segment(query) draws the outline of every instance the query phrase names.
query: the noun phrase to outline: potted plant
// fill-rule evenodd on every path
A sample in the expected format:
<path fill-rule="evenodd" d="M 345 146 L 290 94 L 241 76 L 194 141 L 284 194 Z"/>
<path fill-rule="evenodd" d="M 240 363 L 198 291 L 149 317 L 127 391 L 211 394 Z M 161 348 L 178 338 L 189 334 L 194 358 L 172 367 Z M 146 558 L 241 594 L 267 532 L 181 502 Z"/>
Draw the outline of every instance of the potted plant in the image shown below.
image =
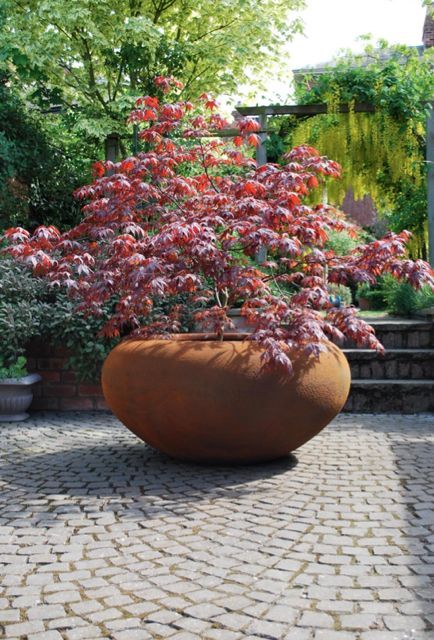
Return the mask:
<path fill-rule="evenodd" d="M 340 166 L 306 145 L 287 153 L 284 164 L 258 167 L 244 147 L 257 144 L 259 125 L 254 119 L 243 118 L 234 123 L 240 133 L 227 143 L 217 137 L 228 124 L 216 111 L 216 102 L 204 93 L 198 106 L 187 101 L 165 102 L 163 97 L 147 96 L 138 100 L 129 122 L 143 124 L 141 134 L 146 150 L 115 164 L 108 162 L 95 164 L 95 181 L 76 193 L 86 201 L 83 222 L 62 235 L 55 227 L 40 227 L 32 235 L 20 228 L 5 232 L 9 253 L 31 265 L 37 275 L 44 275 L 54 285 L 67 287 L 77 302 L 77 308 L 89 314 L 100 314 L 102 305 L 113 304 L 112 313 L 103 330 L 103 335 L 127 337 L 109 354 L 102 372 L 103 389 L 109 406 L 128 427 L 152 445 L 178 458 L 205 461 L 255 461 L 285 455 L 314 435 L 340 411 L 346 401 L 350 382 L 348 363 L 336 344 L 348 337 L 359 345 L 382 349 L 371 327 L 358 318 L 354 306 L 333 307 L 328 285 L 375 281 L 385 271 L 414 284 L 434 286 L 433 274 L 428 264 L 404 259 L 408 233 L 389 234 L 383 239 L 357 247 L 344 257 L 324 246 L 332 230 L 353 234 L 354 227 L 332 207 L 309 204 L 312 194 L 326 180 L 339 177 Z M 247 334 L 234 334 L 230 310 L 237 307 L 251 329 Z M 161 94 L 180 85 L 170 78 L 156 78 Z M 185 333 L 199 322 L 203 333 Z"/>
<path fill-rule="evenodd" d="M 41 380 L 40 374 L 28 374 L 26 367 L 26 357 L 20 356 L 13 365 L 5 366 L 3 361 L 0 358 L 0 422 L 23 421 L 29 416 L 27 410 L 31 404 L 33 397 L 33 393 L 32 389 L 33 385 Z"/>
<path fill-rule="evenodd" d="M 40 299 L 42 292 L 46 287 L 45 283 L 31 276 L 27 269 L 15 261 L 2 257 L 0 261 L 0 421 L 21 421 L 28 417 L 27 410 L 31 403 L 33 395 L 32 391 L 33 385 L 42 379 L 38 374 L 28 374 L 26 367 L 26 359 L 24 355 L 27 344 L 31 337 L 39 334 L 46 305 Z"/>

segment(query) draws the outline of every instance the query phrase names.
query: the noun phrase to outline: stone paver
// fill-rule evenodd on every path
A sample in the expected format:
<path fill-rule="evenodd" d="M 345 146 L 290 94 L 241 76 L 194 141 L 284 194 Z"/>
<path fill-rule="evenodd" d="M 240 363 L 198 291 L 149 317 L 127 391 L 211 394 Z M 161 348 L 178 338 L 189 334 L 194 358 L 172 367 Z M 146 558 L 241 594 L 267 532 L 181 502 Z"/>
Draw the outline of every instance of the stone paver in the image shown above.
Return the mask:
<path fill-rule="evenodd" d="M 26 422 L 0 425 L 0 637 L 56 640 L 169 638 L 173 640 L 434 640 L 434 416 L 343 415 L 288 459 L 266 464 L 240 467 L 214 467 L 177 463 L 156 452 L 135 438 L 107 413 L 38 414 Z"/>

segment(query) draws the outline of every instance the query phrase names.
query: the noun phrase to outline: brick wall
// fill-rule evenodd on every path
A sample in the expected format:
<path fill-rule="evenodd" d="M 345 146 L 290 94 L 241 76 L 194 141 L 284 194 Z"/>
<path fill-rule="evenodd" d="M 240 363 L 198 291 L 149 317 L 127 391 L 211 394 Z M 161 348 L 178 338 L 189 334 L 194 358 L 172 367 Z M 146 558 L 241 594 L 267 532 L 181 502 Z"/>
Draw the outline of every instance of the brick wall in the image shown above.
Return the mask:
<path fill-rule="evenodd" d="M 29 345 L 27 352 L 27 368 L 30 373 L 39 373 L 43 380 L 33 388 L 34 394 L 31 410 L 104 410 L 108 408 L 104 399 L 99 381 L 94 383 L 84 382 L 79 382 L 75 373 L 66 367 L 69 356 L 68 350 L 36 340 Z"/>
<path fill-rule="evenodd" d="M 424 24 L 423 33 L 423 43 L 425 48 L 429 48 L 434 47 L 434 21 L 433 17 L 431 13 L 432 9 L 434 9 L 434 3 L 432 3 L 431 7 L 427 8 L 427 12 Z"/>

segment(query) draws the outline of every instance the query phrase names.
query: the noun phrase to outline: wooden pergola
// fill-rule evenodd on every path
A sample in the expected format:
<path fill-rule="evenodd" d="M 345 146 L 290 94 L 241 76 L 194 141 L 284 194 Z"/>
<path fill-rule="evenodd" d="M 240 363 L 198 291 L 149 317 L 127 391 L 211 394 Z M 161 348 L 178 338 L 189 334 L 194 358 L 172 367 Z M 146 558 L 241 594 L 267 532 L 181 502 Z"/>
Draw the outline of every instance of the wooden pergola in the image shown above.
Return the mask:
<path fill-rule="evenodd" d="M 268 130 L 267 125 L 269 116 L 284 115 L 291 115 L 297 117 L 304 118 L 327 113 L 329 109 L 325 103 L 315 105 L 287 105 L 244 107 L 237 107 L 237 111 L 244 116 L 253 116 L 259 119 L 261 127 L 259 133 L 260 143 L 257 148 L 256 157 L 258 164 L 263 166 L 267 161 L 267 156 L 265 142 Z M 434 103 L 432 103 L 427 125 L 427 147 L 426 160 L 428 164 L 428 177 L 427 181 L 428 199 L 428 232 L 429 262 L 434 268 L 434 107 Z M 374 105 L 367 103 L 356 103 L 352 109 L 356 113 L 372 113 L 376 111 Z M 340 104 L 337 110 L 340 113 L 349 113 L 349 106 L 345 104 Z"/>

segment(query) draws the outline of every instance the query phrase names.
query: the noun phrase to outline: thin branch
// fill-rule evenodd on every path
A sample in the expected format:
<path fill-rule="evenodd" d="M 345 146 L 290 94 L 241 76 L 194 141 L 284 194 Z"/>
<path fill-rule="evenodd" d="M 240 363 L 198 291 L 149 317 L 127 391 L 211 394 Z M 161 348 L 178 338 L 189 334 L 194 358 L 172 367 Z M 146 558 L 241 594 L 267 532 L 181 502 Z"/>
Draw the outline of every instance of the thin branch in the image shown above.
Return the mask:
<path fill-rule="evenodd" d="M 204 33 L 191 40 L 192 43 L 194 43 L 205 38 L 213 33 L 223 30 L 235 23 L 237 20 L 235 17 L 234 19 L 227 23 L 219 26 Z"/>
<path fill-rule="evenodd" d="M 167 0 L 165 3 L 164 0 L 163 0 L 157 5 L 153 0 L 153 6 L 154 4 L 155 11 L 153 19 L 153 23 L 156 24 L 164 12 L 176 3 L 179 0 Z"/>
<path fill-rule="evenodd" d="M 92 55 L 87 39 L 80 35 L 80 39 L 84 47 L 84 60 L 87 62 L 89 79 L 89 84 L 91 91 L 97 98 L 103 107 L 106 112 L 108 113 L 107 104 L 97 86 L 96 81 L 95 72 L 92 57 Z"/>
<path fill-rule="evenodd" d="M 123 71 L 124 69 L 125 60 L 124 59 L 124 55 L 122 55 L 117 78 L 114 86 L 113 93 L 113 101 L 115 100 L 121 83 Z"/>
<path fill-rule="evenodd" d="M 205 153 L 202 142 L 199 138 L 199 145 L 201 150 L 202 160 L 202 166 L 204 170 L 209 182 L 216 193 L 220 193 L 220 190 L 218 189 L 209 173 L 208 168 L 205 164 Z"/>
<path fill-rule="evenodd" d="M 198 77 L 203 74 L 207 71 L 212 68 L 212 63 L 204 67 L 198 71 L 198 64 L 200 60 L 197 58 L 194 63 L 193 69 L 188 79 L 185 83 L 181 95 L 185 95 L 187 93 L 186 90 Z"/>
<path fill-rule="evenodd" d="M 167 193 L 156 183 L 152 183 L 152 187 L 153 185 L 163 196 L 171 201 L 175 206 L 175 208 L 182 212 L 183 214 L 187 214 L 186 213 L 185 209 L 183 209 L 179 201 L 175 198 Z"/>

